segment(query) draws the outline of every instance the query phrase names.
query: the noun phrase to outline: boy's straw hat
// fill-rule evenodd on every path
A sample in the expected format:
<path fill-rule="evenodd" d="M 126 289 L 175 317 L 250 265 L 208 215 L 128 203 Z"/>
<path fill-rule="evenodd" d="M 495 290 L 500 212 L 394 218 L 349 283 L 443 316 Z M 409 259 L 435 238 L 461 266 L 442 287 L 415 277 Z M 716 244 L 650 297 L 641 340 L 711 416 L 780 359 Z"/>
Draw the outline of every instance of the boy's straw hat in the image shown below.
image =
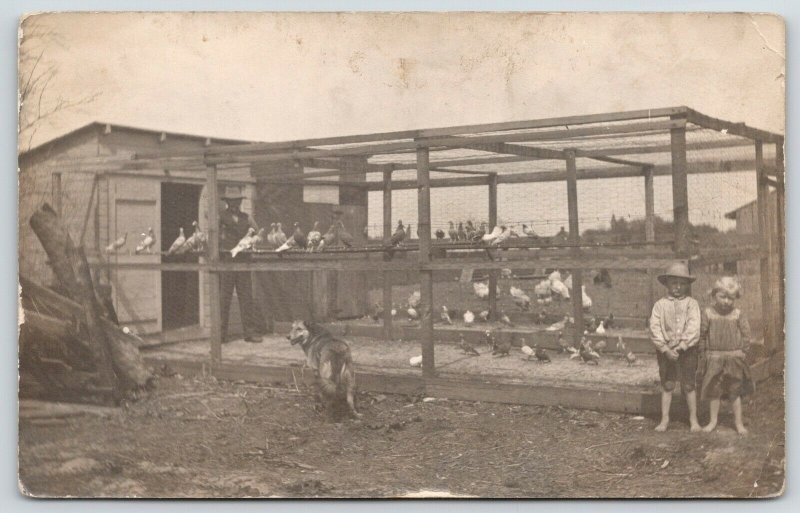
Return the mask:
<path fill-rule="evenodd" d="M 233 185 L 226 185 L 223 193 L 221 196 L 221 200 L 239 200 L 245 198 L 240 187 Z"/>
<path fill-rule="evenodd" d="M 690 284 L 696 280 L 696 278 L 690 274 L 687 264 L 680 262 L 673 262 L 665 271 L 665 272 L 657 277 L 659 282 L 666 286 L 666 277 L 676 277 L 688 280 Z"/>

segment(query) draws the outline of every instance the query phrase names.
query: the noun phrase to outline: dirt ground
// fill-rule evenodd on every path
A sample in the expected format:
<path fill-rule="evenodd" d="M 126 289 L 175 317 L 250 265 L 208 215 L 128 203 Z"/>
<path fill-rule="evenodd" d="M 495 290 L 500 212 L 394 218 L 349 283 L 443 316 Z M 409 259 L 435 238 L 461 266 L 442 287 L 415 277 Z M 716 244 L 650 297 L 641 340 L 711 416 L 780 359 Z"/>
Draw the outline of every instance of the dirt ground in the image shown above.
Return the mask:
<path fill-rule="evenodd" d="M 684 423 L 674 421 L 667 433 L 655 434 L 653 419 L 581 410 L 436 400 L 396 395 L 360 394 L 361 420 L 335 423 L 315 411 L 307 389 L 282 386 L 261 386 L 240 382 L 219 382 L 212 378 L 185 378 L 178 376 L 161 377 L 158 389 L 147 398 L 121 408 L 86 413 L 34 418 L 23 414 L 20 424 L 19 455 L 20 483 L 26 493 L 36 496 L 167 497 L 393 497 L 430 490 L 477 497 L 764 497 L 781 493 L 784 481 L 784 420 L 783 381 L 777 377 L 766 381 L 746 402 L 745 415 L 750 434 L 742 437 L 734 432 L 728 406 L 724 404 L 720 428 L 713 434 L 693 434 Z"/>

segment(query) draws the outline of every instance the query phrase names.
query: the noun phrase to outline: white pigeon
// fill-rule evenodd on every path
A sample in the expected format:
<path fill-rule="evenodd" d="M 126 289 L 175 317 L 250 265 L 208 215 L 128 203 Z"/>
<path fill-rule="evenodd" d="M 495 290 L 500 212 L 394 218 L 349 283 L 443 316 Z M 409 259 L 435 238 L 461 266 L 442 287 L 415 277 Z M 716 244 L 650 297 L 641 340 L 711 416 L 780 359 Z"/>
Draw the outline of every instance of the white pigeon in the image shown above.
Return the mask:
<path fill-rule="evenodd" d="M 470 326 L 474 323 L 475 319 L 475 317 L 473 313 L 469 310 L 467 310 L 463 315 L 463 319 L 466 326 Z"/>
<path fill-rule="evenodd" d="M 423 359 L 422 355 L 418 355 L 418 356 L 411 357 L 409 360 L 409 364 L 413 367 L 421 367 Z"/>
<path fill-rule="evenodd" d="M 322 239 L 322 235 L 319 229 L 319 222 L 315 220 L 312 230 L 308 233 L 307 238 L 307 251 L 312 252 L 316 249 Z"/>
<path fill-rule="evenodd" d="M 509 291 L 512 297 L 521 297 L 526 296 L 525 292 L 521 289 L 514 286 L 511 286 Z"/>
<path fill-rule="evenodd" d="M 117 250 L 123 247 L 126 243 L 128 233 L 126 231 L 125 234 L 114 241 L 105 248 L 105 253 L 113 253 Z"/>
<path fill-rule="evenodd" d="M 585 290 L 585 286 L 582 286 L 582 304 L 584 309 L 588 309 L 592 307 L 592 302 L 591 298 L 587 295 Z"/>
<path fill-rule="evenodd" d="M 532 228 L 530 228 L 525 224 L 522 225 L 522 230 L 525 235 L 529 237 L 538 237 L 538 236 L 534 231 Z"/>
<path fill-rule="evenodd" d="M 529 296 L 524 294 L 520 296 L 514 296 L 513 301 L 517 307 L 523 310 L 527 310 L 530 308 L 531 300 Z"/>
<path fill-rule="evenodd" d="M 199 229 L 198 223 L 195 219 L 192 224 L 194 231 L 193 233 L 186 241 L 176 252 L 176 254 L 182 254 L 188 252 L 203 251 L 206 240 L 206 234 Z"/>
<path fill-rule="evenodd" d="M 557 280 L 558 281 L 562 281 L 561 273 L 557 270 L 554 270 L 547 278 L 551 281 Z"/>
<path fill-rule="evenodd" d="M 562 281 L 558 280 L 551 280 L 550 287 L 551 291 L 556 293 L 560 295 L 565 300 L 570 298 L 570 291 Z"/>
<path fill-rule="evenodd" d="M 502 229 L 501 233 L 491 241 L 491 245 L 496 246 L 500 245 L 507 240 L 512 236 L 513 231 L 508 228 L 504 226 L 500 228 Z"/>
<path fill-rule="evenodd" d="M 179 227 L 179 235 L 172 244 L 167 253 L 167 255 L 172 255 L 177 253 L 179 249 L 185 245 L 187 239 L 185 238 L 183 227 Z"/>
<path fill-rule="evenodd" d="M 135 249 L 135 253 L 138 254 L 145 250 L 149 253 L 151 253 L 151 249 L 155 242 L 155 238 L 153 228 L 149 227 L 147 233 L 142 233 L 142 238 L 139 244 Z"/>
<path fill-rule="evenodd" d="M 420 305 L 421 299 L 421 295 L 420 291 L 415 291 L 409 296 L 408 301 L 410 307 L 416 308 Z"/>
<path fill-rule="evenodd" d="M 447 308 L 444 304 L 442 307 L 442 311 L 441 316 L 442 320 L 448 324 L 451 325 L 453 324 Z"/>
<path fill-rule="evenodd" d="M 549 297 L 551 293 L 550 286 L 550 279 L 542 279 L 534 288 L 534 292 L 537 297 Z"/>
<path fill-rule="evenodd" d="M 252 248 L 252 239 L 255 233 L 255 228 L 250 227 L 245 235 L 230 252 L 234 258 L 241 252 L 248 249 Z"/>
<path fill-rule="evenodd" d="M 503 230 L 500 226 L 495 226 L 491 233 L 486 234 L 482 237 L 482 241 L 488 243 L 492 242 L 499 236 L 500 236 Z"/>
<path fill-rule="evenodd" d="M 258 232 L 252 237 L 251 242 L 251 248 L 253 248 L 258 245 L 263 243 L 264 239 L 264 233 L 265 231 L 263 227 L 258 230 Z"/>
<path fill-rule="evenodd" d="M 296 243 L 294 237 L 290 237 L 281 244 L 275 251 L 275 252 L 280 253 L 296 247 Z"/>
<path fill-rule="evenodd" d="M 534 350 L 530 347 L 526 345 L 523 344 L 520 349 L 528 358 L 529 359 L 535 354 Z"/>
<path fill-rule="evenodd" d="M 606 332 L 604 324 L 605 321 L 601 321 L 595 331 L 596 334 L 604 335 Z"/>
<path fill-rule="evenodd" d="M 481 282 L 474 282 L 473 285 L 474 292 L 477 297 L 481 299 L 487 299 L 489 294 L 489 289 L 488 284 Z"/>
<path fill-rule="evenodd" d="M 484 310 L 479 313 L 479 317 L 483 323 L 490 321 L 489 320 L 489 312 L 488 310 Z"/>

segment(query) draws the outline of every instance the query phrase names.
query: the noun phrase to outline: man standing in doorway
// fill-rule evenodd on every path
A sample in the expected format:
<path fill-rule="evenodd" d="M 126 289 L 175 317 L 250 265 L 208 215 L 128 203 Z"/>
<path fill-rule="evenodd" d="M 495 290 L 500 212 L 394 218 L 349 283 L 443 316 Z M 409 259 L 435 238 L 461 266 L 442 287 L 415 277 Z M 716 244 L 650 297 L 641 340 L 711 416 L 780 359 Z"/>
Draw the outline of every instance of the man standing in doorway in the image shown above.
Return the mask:
<path fill-rule="evenodd" d="M 252 343 L 259 343 L 263 341 L 257 330 L 257 316 L 253 300 L 251 272 L 235 272 L 220 272 L 221 329 L 222 343 L 230 342 L 227 337 L 229 312 L 234 288 L 238 297 L 244 332 L 244 341 Z M 241 252 L 234 258 L 230 252 L 247 233 L 250 227 L 257 231 L 258 227 L 253 219 L 241 210 L 241 204 L 244 197 L 239 187 L 233 186 L 226 186 L 222 198 L 228 208 L 220 213 L 220 258 L 222 262 L 251 262 L 251 254 L 247 252 Z"/>

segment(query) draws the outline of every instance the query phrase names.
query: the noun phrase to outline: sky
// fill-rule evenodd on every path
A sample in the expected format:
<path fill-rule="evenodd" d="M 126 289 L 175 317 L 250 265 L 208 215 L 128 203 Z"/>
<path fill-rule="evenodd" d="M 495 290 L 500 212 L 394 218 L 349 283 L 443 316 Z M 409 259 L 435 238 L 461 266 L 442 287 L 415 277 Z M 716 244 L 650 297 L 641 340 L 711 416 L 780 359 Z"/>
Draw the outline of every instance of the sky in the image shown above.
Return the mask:
<path fill-rule="evenodd" d="M 785 41 L 783 19 L 769 15 L 725 14 L 631 14 L 299 13 L 123 13 L 40 14 L 24 20 L 22 33 L 51 28 L 57 38 L 23 40 L 23 50 L 42 51 L 43 61 L 54 64 L 58 72 L 48 86 L 43 102 L 97 96 L 93 101 L 49 118 L 36 130 L 33 146 L 94 120 L 207 136 L 269 141 L 422 128 L 685 105 L 710 115 L 783 134 Z M 721 227 L 730 227 L 720 214 L 755 197 L 754 179 L 744 174 L 698 183 L 693 198 Z M 638 215 L 642 201 L 630 189 L 630 184 L 581 187 L 595 206 L 584 213 L 587 219 L 609 219 L 611 214 Z M 434 222 L 443 223 L 448 218 L 483 214 L 484 192 L 438 191 L 434 195 Z M 566 206 L 550 205 L 519 214 L 513 204 L 516 196 L 552 197 L 552 191 L 541 184 L 501 191 L 500 218 L 565 218 Z M 416 203 L 400 194 L 395 214 L 415 221 Z M 669 211 L 668 188 L 657 184 L 657 211 Z M 379 224 L 380 205 L 371 194 L 370 224 Z"/>

